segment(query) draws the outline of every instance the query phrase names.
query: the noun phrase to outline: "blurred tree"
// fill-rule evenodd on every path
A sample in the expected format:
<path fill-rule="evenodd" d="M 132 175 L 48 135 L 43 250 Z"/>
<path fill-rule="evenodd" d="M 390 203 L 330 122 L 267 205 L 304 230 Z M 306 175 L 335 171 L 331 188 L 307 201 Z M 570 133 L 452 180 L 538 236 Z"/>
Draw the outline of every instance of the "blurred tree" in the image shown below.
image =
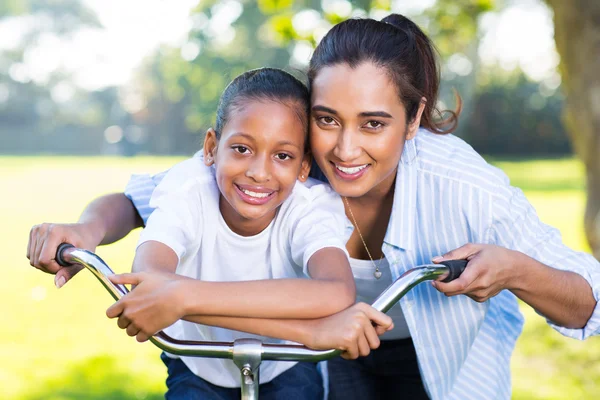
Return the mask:
<path fill-rule="evenodd" d="M 560 67 L 566 99 L 564 118 L 576 153 L 585 164 L 587 179 L 587 202 L 584 220 L 586 234 L 591 248 L 596 258 L 600 259 L 600 60 L 600 2 L 596 0 L 578 0 L 574 1 L 546 0 L 554 11 L 555 39 L 558 51 L 561 57 Z"/>
<path fill-rule="evenodd" d="M 497 156 L 534 156 L 563 155 L 571 153 L 569 140 L 560 117 L 564 101 L 560 92 L 547 90 L 542 83 L 530 81 L 521 70 L 510 72 L 492 69 L 485 72 L 488 81 L 479 83 L 473 99 L 473 117 L 462 127 L 464 131 L 471 133 L 468 141 L 479 153 Z"/>
<path fill-rule="evenodd" d="M 0 23 L 12 23 L 22 31 L 10 48 L 0 51 L 0 148 L 2 152 L 21 152 L 61 150 L 67 140 L 71 145 L 70 149 L 77 151 L 77 146 L 72 145 L 78 142 L 79 148 L 91 135 L 86 136 L 91 107 L 101 109 L 101 105 L 91 104 L 92 97 L 87 97 L 81 101 L 81 93 L 72 83 L 69 76 L 59 69 L 42 78 L 33 77 L 27 66 L 28 59 L 43 40 L 50 38 L 67 37 L 82 28 L 99 28 L 100 24 L 94 13 L 80 0 L 8 0 L 0 2 Z M 57 103 L 56 98 L 61 91 L 70 93 L 79 103 Z M 61 138 L 57 131 L 72 131 Z"/>
<path fill-rule="evenodd" d="M 392 1 L 380 0 L 347 1 L 343 0 L 272 0 L 246 1 L 228 0 L 222 1 L 202 0 L 191 13 L 192 29 L 187 42 L 180 48 L 164 48 L 148 60 L 133 86 L 147 98 L 148 110 L 135 116 L 136 122 L 146 125 L 149 135 L 149 151 L 163 153 L 189 153 L 191 148 L 199 148 L 202 132 L 211 125 L 220 94 L 228 82 L 237 75 L 249 69 L 267 66 L 288 69 L 302 78 L 311 53 L 320 39 L 333 25 L 350 17 L 372 16 L 377 19 L 396 9 L 392 8 Z M 473 54 L 479 15 L 494 8 L 499 1 L 491 0 L 438 0 L 434 5 L 411 16 L 422 28 L 432 36 L 444 60 L 453 54 L 468 60 L 465 54 Z M 460 87 L 460 79 L 452 83 Z M 466 76 L 473 69 L 470 63 Z"/>

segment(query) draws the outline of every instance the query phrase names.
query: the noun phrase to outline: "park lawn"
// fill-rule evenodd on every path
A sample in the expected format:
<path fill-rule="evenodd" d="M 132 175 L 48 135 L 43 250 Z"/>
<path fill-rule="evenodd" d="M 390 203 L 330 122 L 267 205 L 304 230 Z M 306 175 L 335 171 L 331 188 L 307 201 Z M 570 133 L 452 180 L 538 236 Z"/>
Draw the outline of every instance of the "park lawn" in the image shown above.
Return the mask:
<path fill-rule="evenodd" d="M 164 394 L 166 372 L 158 357 L 159 351 L 148 343 L 140 344 L 125 335 L 104 313 L 111 302 L 110 296 L 90 274 L 82 273 L 60 290 L 54 288 L 52 278 L 31 268 L 24 257 L 29 229 L 34 224 L 46 221 L 74 221 L 89 200 L 101 194 L 122 190 L 130 173 L 157 172 L 175 163 L 179 158 L 138 157 L 133 159 L 102 157 L 75 158 L 70 157 L 0 157 L 0 181 L 3 189 L 0 207 L 2 261 L 4 274 L 0 284 L 0 295 L 2 302 L 2 329 L 0 333 L 0 380 L 2 399 L 160 399 Z M 594 399 L 600 392 L 600 341 L 596 338 L 583 342 L 564 338 L 546 325 L 544 320 L 526 307 L 522 307 L 526 317 L 524 333 L 519 340 L 512 363 L 514 399 Z M 537 210 L 542 220 L 559 228 L 568 246 L 587 251 L 581 220 L 584 205 L 583 174 L 580 163 L 571 159 L 513 162 L 494 160 L 495 164 L 507 172 L 515 185 L 521 186 Z M 115 245 L 99 248 L 98 252 L 117 273 L 129 270 L 138 232 Z"/>

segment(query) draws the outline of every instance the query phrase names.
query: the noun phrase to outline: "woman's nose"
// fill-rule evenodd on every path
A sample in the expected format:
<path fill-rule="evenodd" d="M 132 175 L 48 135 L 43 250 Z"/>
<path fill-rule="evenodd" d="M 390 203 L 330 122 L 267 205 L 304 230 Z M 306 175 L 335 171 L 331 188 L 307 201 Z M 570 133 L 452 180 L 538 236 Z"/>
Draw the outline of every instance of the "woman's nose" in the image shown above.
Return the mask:
<path fill-rule="evenodd" d="M 341 132 L 340 132 L 336 146 L 333 151 L 334 155 L 342 161 L 351 161 L 359 157 L 361 153 L 361 148 L 359 145 L 358 140 L 357 133 L 349 129 L 345 129 Z"/>

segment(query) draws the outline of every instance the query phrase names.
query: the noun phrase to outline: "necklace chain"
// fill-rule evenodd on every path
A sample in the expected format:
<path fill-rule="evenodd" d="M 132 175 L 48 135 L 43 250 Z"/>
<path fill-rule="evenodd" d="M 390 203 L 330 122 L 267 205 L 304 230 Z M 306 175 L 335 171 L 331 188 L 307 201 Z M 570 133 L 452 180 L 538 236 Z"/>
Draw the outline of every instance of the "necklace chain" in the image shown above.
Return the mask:
<path fill-rule="evenodd" d="M 362 234 L 359 228 L 355 217 L 353 213 L 348 200 L 346 196 L 342 196 L 347 206 L 355 227 L 358 233 L 364 247 L 372 264 L 375 269 L 374 276 L 377 280 L 381 278 L 382 274 L 374 260 L 369 250 Z M 383 253 L 379 262 L 379 264 L 384 257 Z"/>

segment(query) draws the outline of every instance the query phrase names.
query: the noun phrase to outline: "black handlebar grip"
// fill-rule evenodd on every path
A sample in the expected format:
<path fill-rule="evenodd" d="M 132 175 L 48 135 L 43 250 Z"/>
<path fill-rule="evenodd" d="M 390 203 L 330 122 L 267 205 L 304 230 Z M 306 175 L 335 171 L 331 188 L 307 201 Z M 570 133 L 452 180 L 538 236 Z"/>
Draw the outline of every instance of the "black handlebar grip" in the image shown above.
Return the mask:
<path fill-rule="evenodd" d="M 447 261 L 443 261 L 439 263 L 446 266 L 449 268 L 449 275 L 441 282 L 447 283 L 459 278 L 462 273 L 465 269 L 468 263 L 468 260 L 449 260 Z"/>
<path fill-rule="evenodd" d="M 63 253 L 66 249 L 71 248 L 75 247 L 74 246 L 68 243 L 63 243 L 58 246 L 55 259 L 58 264 L 63 267 L 67 267 L 71 265 L 73 265 L 72 264 L 65 261 L 63 257 Z"/>

